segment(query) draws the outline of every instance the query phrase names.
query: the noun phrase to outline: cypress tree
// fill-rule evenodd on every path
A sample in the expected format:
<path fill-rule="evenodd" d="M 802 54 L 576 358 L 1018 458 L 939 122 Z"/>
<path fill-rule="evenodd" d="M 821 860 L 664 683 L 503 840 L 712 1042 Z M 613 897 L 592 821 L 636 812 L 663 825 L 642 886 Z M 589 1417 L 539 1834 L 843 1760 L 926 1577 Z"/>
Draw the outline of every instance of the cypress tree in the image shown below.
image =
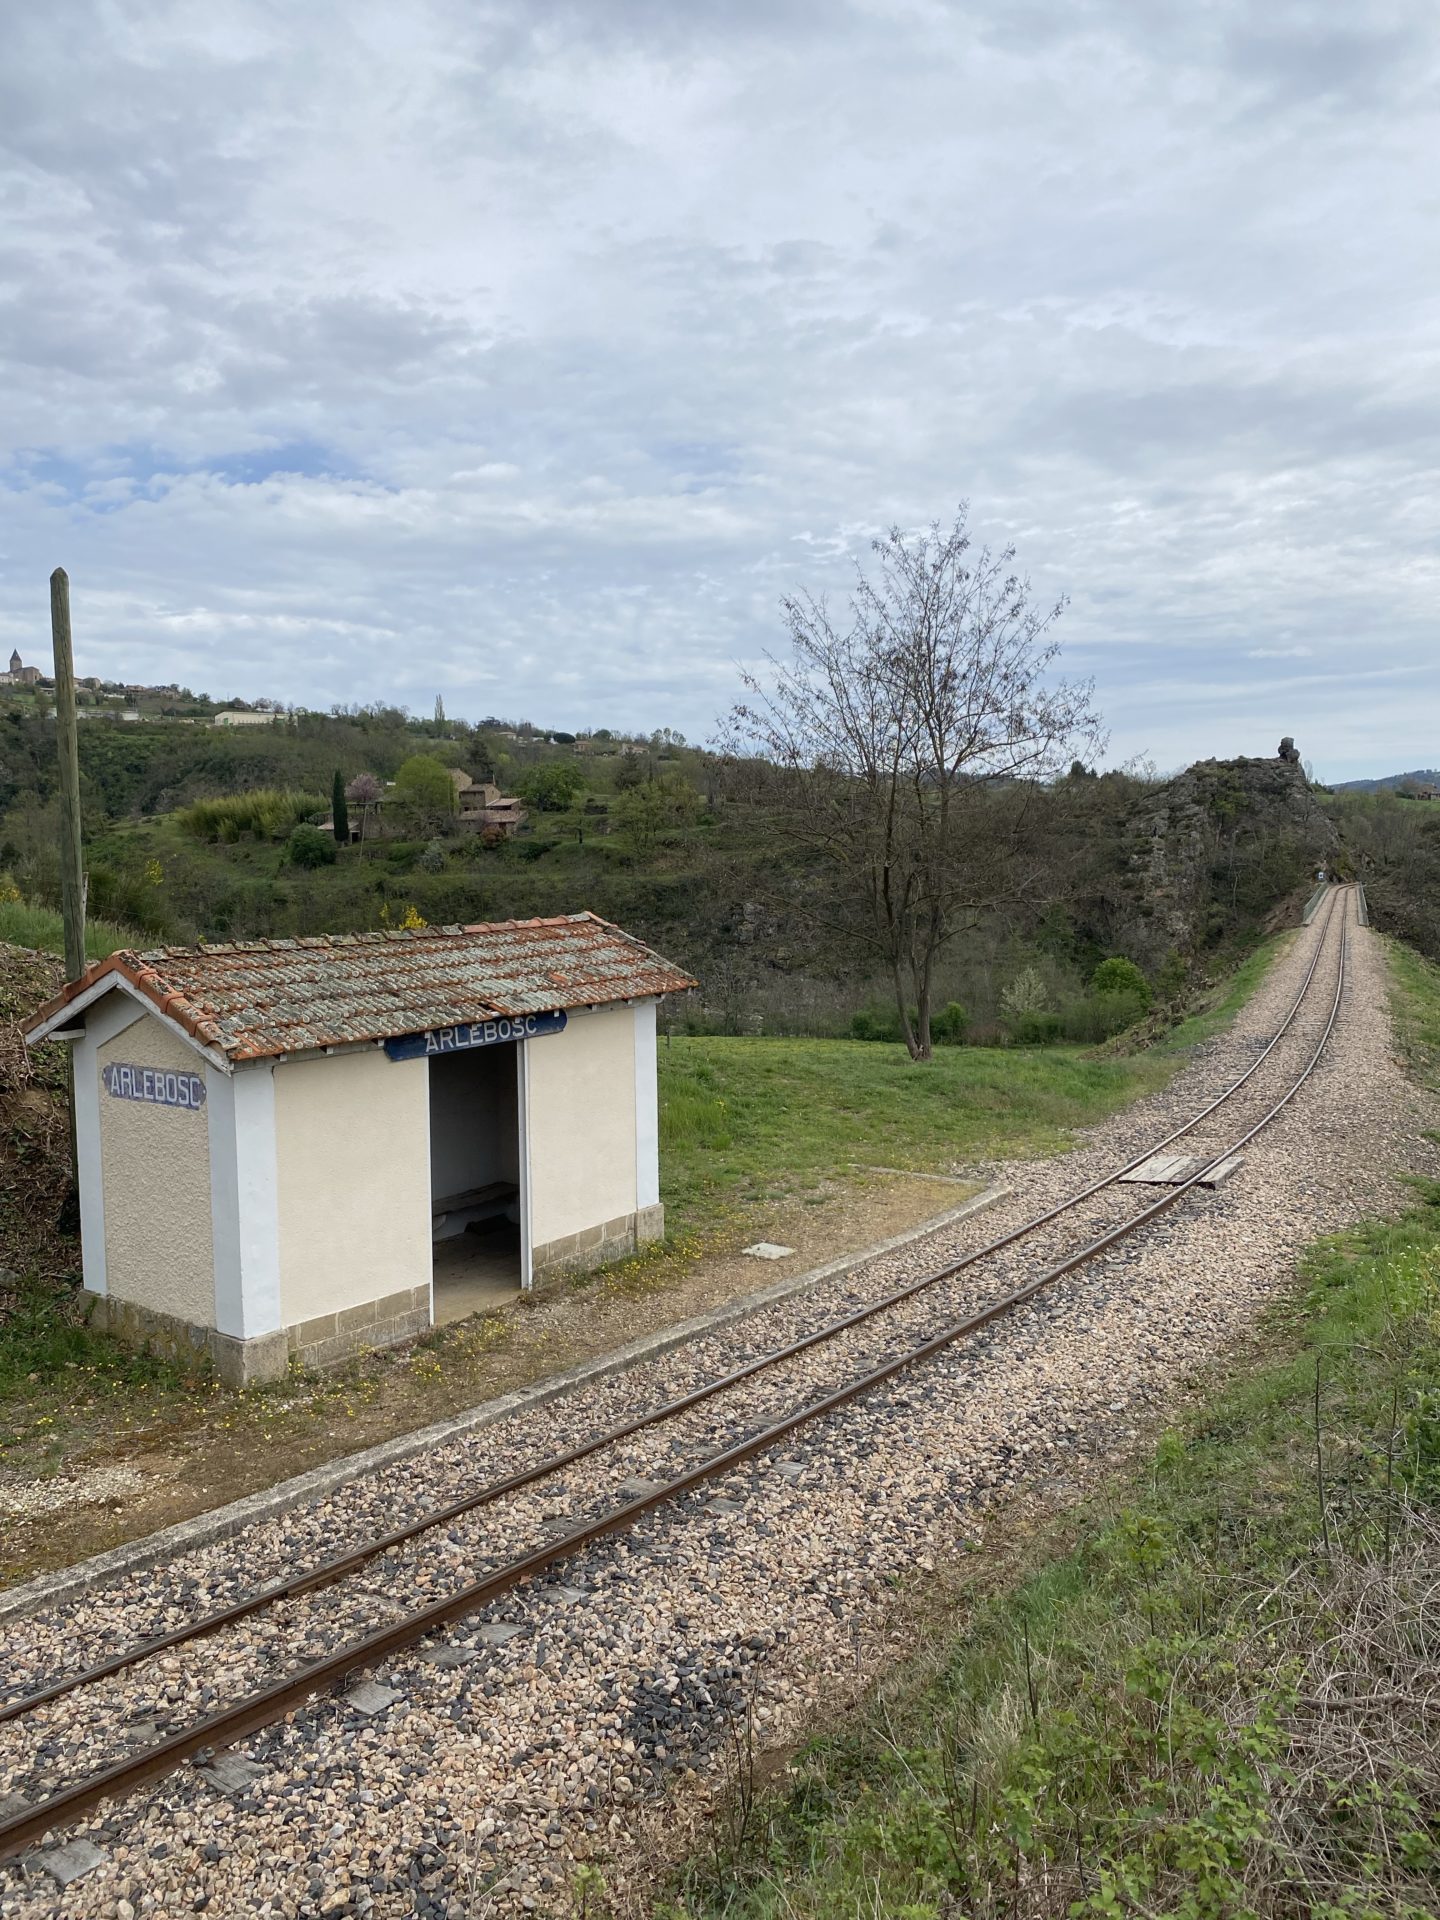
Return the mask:
<path fill-rule="evenodd" d="M 332 785 L 332 817 L 334 829 L 335 846 L 348 845 L 350 836 L 348 809 L 342 772 L 337 768 L 334 773 Z"/>

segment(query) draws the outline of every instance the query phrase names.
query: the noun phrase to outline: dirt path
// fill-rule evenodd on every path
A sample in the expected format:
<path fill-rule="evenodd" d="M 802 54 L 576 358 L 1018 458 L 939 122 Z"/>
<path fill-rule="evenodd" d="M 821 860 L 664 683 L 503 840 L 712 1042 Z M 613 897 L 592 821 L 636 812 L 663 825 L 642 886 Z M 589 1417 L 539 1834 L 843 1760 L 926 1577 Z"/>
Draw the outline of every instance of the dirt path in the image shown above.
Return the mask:
<path fill-rule="evenodd" d="M 376 1354 L 328 1376 L 237 1394 L 208 1383 L 184 1390 L 86 1398 L 87 1372 L 77 1366 L 64 1414 L 44 1399 L 29 1413 L 0 1473 L 0 1588 L 90 1556 L 567 1369 L 776 1280 L 887 1240 L 961 1203 L 975 1187 L 922 1176 L 870 1174 L 747 1222 L 746 1236 L 791 1246 L 795 1253 L 783 1262 L 762 1262 L 729 1246 L 702 1254 L 674 1250 L 625 1264 L 534 1306 L 520 1303 L 444 1330 L 405 1350 Z"/>

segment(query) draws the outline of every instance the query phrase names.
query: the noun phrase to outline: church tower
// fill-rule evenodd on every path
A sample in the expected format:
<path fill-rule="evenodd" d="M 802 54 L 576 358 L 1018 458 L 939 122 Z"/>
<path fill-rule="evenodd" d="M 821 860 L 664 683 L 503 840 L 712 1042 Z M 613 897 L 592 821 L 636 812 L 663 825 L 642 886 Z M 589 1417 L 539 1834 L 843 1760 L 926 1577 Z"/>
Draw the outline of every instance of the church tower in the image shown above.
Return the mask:
<path fill-rule="evenodd" d="M 9 670 L 11 674 L 16 674 L 21 671 L 23 663 L 20 655 L 17 650 L 12 650 L 12 654 L 10 658 Z"/>

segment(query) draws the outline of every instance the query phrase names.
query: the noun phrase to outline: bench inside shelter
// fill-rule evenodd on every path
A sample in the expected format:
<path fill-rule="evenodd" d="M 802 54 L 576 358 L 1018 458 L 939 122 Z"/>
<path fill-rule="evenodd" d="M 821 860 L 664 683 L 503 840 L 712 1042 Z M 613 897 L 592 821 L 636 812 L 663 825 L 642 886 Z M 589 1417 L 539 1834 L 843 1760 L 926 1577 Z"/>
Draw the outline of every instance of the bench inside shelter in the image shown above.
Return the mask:
<path fill-rule="evenodd" d="M 447 1231 L 456 1231 L 469 1222 L 460 1222 L 456 1216 L 467 1215 L 477 1221 L 505 1214 L 519 1199 L 519 1184 L 506 1180 L 497 1180 L 453 1193 L 433 1196 L 431 1201 L 432 1233 L 438 1236 Z"/>

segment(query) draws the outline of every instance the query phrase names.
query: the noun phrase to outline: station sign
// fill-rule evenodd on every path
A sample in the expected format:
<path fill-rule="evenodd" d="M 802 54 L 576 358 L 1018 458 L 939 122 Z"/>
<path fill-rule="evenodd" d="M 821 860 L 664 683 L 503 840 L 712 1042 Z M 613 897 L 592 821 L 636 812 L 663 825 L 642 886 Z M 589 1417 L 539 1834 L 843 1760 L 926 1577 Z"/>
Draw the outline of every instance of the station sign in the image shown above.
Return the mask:
<path fill-rule="evenodd" d="M 108 1094 L 113 1097 L 195 1111 L 205 1107 L 206 1089 L 203 1074 L 124 1063 L 109 1063 L 102 1068 L 102 1080 Z"/>
<path fill-rule="evenodd" d="M 406 1060 L 471 1050 L 494 1045 L 511 1043 L 564 1031 L 568 1015 L 562 1010 L 502 1017 L 388 1038 L 383 1042 L 386 1055 L 393 1060 Z"/>

